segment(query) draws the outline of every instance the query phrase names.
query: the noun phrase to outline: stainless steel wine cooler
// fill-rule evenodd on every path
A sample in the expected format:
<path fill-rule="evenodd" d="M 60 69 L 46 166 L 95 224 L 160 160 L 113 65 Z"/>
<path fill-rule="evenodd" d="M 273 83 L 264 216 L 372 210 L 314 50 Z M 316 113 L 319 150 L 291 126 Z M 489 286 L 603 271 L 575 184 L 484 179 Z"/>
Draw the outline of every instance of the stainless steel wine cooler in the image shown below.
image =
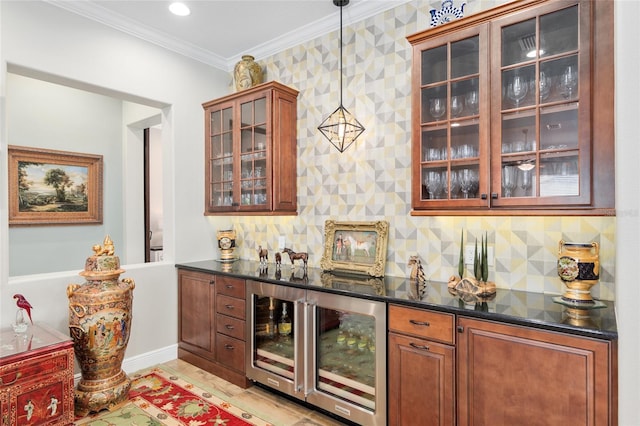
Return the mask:
<path fill-rule="evenodd" d="M 246 374 L 252 380 L 307 402 L 356 423 L 364 425 L 386 425 L 386 312 L 384 303 L 345 296 L 251 281 L 247 281 L 247 306 L 249 312 Z"/>

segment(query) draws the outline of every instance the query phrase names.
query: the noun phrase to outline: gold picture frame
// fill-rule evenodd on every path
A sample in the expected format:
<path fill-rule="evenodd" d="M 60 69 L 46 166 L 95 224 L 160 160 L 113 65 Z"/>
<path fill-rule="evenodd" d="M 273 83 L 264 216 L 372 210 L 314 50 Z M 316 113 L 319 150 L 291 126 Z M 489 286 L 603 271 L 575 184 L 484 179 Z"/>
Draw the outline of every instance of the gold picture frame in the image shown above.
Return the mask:
<path fill-rule="evenodd" d="M 9 145 L 8 149 L 9 187 L 9 226 L 99 224 L 103 222 L 103 155 L 85 154 L 62 151 Z"/>
<path fill-rule="evenodd" d="M 320 265 L 324 271 L 338 271 L 363 274 L 375 277 L 380 277 L 384 276 L 388 238 L 389 224 L 385 221 L 357 222 L 341 222 L 328 219 L 325 223 L 325 232 L 324 236 L 325 246 Z"/>

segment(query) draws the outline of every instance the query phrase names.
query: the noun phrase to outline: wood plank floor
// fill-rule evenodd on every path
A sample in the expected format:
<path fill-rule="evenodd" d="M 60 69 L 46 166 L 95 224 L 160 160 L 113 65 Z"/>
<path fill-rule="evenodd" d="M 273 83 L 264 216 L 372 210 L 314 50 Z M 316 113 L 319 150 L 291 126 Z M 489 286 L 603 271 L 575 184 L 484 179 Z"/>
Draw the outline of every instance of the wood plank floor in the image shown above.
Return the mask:
<path fill-rule="evenodd" d="M 161 365 L 190 378 L 196 383 L 202 383 L 223 393 L 227 396 L 229 402 L 244 409 L 253 414 L 273 422 L 274 426 L 341 426 L 345 424 L 337 420 L 261 388 L 257 386 L 253 386 L 247 389 L 243 389 L 207 372 L 181 360 L 172 360 Z"/>

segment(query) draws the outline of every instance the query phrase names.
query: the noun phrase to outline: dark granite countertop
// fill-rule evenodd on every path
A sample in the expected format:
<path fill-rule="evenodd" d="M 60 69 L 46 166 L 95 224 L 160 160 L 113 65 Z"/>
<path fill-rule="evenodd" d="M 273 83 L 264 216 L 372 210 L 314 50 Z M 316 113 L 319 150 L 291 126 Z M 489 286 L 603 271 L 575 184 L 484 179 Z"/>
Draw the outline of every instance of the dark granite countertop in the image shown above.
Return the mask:
<path fill-rule="evenodd" d="M 428 281 L 421 288 L 407 278 L 393 277 L 375 278 L 357 275 L 329 273 L 316 268 L 309 268 L 305 271 L 301 266 L 282 265 L 278 270 L 274 264 L 263 265 L 255 261 L 239 260 L 229 263 L 224 263 L 214 260 L 207 260 L 178 264 L 177 268 L 208 273 L 213 273 L 295 287 L 393 303 L 485 319 L 590 337 L 609 340 L 618 339 L 614 301 L 597 301 L 598 308 L 577 310 L 556 302 L 558 296 L 546 294 L 504 289 L 497 289 L 497 293 L 488 300 L 463 300 L 460 295 L 450 293 L 446 283 Z"/>

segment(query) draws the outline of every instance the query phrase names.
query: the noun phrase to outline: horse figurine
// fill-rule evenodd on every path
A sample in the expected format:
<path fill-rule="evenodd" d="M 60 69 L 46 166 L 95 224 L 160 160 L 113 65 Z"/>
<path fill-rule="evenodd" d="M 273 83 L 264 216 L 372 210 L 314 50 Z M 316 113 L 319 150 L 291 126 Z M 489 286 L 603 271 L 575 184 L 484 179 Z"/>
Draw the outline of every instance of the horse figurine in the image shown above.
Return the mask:
<path fill-rule="evenodd" d="M 267 263 L 268 259 L 268 251 L 267 249 L 263 249 L 261 245 L 259 245 L 257 249 L 258 254 L 259 256 L 259 260 L 261 264 L 263 263 Z"/>
<path fill-rule="evenodd" d="M 293 266 L 295 266 L 294 260 L 302 260 L 302 261 L 306 270 L 308 258 L 308 254 L 304 252 L 297 253 L 292 250 L 288 248 L 284 248 L 282 252 L 283 253 L 287 253 Z"/>
<path fill-rule="evenodd" d="M 279 269 L 281 265 L 281 260 L 282 258 L 280 252 L 276 252 L 275 254 L 275 258 L 276 268 Z"/>

